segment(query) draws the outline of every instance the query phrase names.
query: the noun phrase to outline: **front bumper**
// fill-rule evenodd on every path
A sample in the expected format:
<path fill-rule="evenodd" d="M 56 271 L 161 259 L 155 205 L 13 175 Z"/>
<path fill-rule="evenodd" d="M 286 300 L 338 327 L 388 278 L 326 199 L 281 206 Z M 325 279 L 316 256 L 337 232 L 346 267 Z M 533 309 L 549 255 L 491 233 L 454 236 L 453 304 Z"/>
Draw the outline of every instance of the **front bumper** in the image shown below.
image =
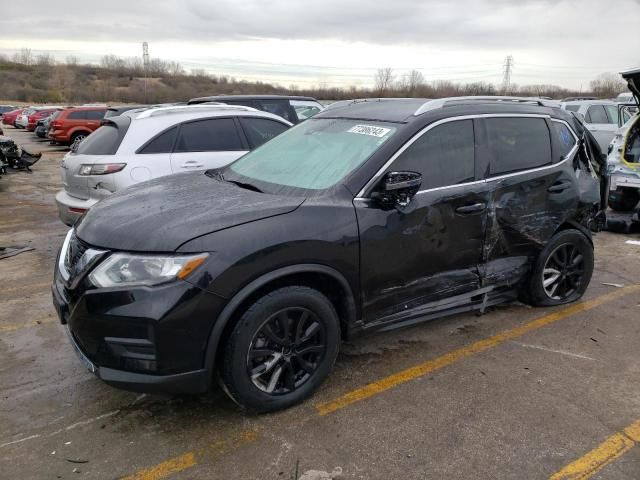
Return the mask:
<path fill-rule="evenodd" d="M 56 266 L 52 291 L 53 303 L 60 320 L 67 330 L 73 347 L 84 366 L 102 380 L 113 386 L 131 391 L 198 394 L 210 389 L 213 376 L 213 366 L 205 367 L 205 357 L 212 325 L 222 307 L 222 299 L 187 282 L 179 281 L 154 287 L 107 288 L 103 289 L 87 288 L 86 277 L 71 291 Z"/>
<path fill-rule="evenodd" d="M 209 387 L 209 375 L 205 369 L 170 375 L 153 375 L 137 373 L 97 366 L 85 355 L 67 326 L 64 327 L 71 345 L 82 364 L 99 379 L 112 386 L 125 390 L 147 393 L 189 393 L 193 394 L 205 392 Z"/>
<path fill-rule="evenodd" d="M 56 195 L 55 199 L 58 210 L 60 220 L 68 226 L 73 226 L 78 219 L 83 215 L 85 211 L 89 209 L 98 202 L 98 199 L 87 199 L 85 200 L 74 197 L 68 194 L 65 190 L 61 190 Z"/>

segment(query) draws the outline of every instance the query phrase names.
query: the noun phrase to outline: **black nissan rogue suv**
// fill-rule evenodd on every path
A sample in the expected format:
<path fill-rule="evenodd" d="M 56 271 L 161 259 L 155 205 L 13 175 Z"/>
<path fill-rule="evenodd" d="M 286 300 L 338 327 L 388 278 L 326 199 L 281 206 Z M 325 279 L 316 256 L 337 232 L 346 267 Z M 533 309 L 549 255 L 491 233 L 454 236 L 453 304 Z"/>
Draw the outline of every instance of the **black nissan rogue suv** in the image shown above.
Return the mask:
<path fill-rule="evenodd" d="M 504 97 L 462 97 L 436 100 L 357 100 L 316 115 L 220 170 L 163 177 L 114 194 L 93 207 L 67 235 L 57 260 L 53 290 L 54 304 L 80 359 L 95 375 L 112 385 L 131 390 L 199 393 L 209 389 L 217 376 L 234 401 L 252 410 L 267 411 L 291 406 L 311 394 L 330 373 L 342 339 L 366 332 L 386 330 L 520 298 L 534 305 L 551 306 L 579 300 L 589 284 L 594 262 L 591 230 L 598 230 L 606 203 L 606 168 L 590 134 L 575 117 L 545 101 Z"/>

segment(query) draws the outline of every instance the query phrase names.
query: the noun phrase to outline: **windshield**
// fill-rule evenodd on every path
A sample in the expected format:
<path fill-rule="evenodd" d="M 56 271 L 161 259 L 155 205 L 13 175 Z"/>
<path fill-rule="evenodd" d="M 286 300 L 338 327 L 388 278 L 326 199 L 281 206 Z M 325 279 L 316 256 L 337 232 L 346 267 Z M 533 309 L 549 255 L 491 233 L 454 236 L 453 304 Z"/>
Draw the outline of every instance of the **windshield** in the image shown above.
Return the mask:
<path fill-rule="evenodd" d="M 234 181 L 253 185 L 266 193 L 291 194 L 300 194 L 304 192 L 290 192 L 291 188 L 318 191 L 332 187 L 363 163 L 395 133 L 397 127 L 391 124 L 381 122 L 345 119 L 310 119 L 285 132 L 234 162 L 223 172 L 225 180 Z"/>

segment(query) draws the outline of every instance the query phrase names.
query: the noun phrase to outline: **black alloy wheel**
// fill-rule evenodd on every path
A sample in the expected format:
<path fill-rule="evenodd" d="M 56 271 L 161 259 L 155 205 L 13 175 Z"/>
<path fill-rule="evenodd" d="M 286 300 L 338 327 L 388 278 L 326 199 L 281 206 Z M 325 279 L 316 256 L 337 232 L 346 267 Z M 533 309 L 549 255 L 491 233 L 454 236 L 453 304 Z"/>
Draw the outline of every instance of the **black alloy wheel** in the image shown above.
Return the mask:
<path fill-rule="evenodd" d="M 578 246 L 571 244 L 564 244 L 557 247 L 548 258 L 544 267 L 543 274 L 543 288 L 546 294 L 552 299 L 561 301 L 569 297 L 579 289 L 583 281 L 585 271 L 584 260 L 584 256 Z"/>
<path fill-rule="evenodd" d="M 253 384 L 263 392 L 273 395 L 289 393 L 297 389 L 311 377 L 321 363 L 327 349 L 325 328 L 314 313 L 303 307 L 289 307 L 277 312 L 267 319 L 257 332 L 249 348 L 247 359 L 247 367 Z"/>
<path fill-rule="evenodd" d="M 299 403 L 313 393 L 329 375 L 337 357 L 340 344 L 340 322 L 333 303 L 320 291 L 304 285 L 292 285 L 282 287 L 258 297 L 242 311 L 224 342 L 223 358 L 220 367 L 220 376 L 225 392 L 239 405 L 253 412 L 265 412 L 283 409 Z"/>
<path fill-rule="evenodd" d="M 593 245 L 585 233 L 576 229 L 565 229 L 551 237 L 535 261 L 528 281 L 521 284 L 520 295 L 522 300 L 536 306 L 549 306 L 565 304 L 575 301 L 582 297 L 590 282 L 594 266 L 594 254 Z"/>

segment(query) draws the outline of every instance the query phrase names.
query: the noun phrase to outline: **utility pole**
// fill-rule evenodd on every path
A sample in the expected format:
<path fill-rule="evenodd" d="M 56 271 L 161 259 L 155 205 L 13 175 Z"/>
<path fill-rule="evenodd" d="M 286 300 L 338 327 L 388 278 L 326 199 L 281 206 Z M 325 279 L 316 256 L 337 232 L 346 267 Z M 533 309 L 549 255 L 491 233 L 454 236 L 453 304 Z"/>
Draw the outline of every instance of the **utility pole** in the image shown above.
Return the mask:
<path fill-rule="evenodd" d="M 143 51 L 143 57 L 144 79 L 144 101 L 146 105 L 148 103 L 147 98 L 147 82 L 149 63 L 149 59 L 148 44 L 145 40 L 142 45 Z"/>
<path fill-rule="evenodd" d="M 512 71 L 514 63 L 513 56 L 509 55 L 505 58 L 505 62 L 503 66 L 503 74 L 504 72 L 502 90 L 505 95 L 509 93 L 511 76 Z"/>

